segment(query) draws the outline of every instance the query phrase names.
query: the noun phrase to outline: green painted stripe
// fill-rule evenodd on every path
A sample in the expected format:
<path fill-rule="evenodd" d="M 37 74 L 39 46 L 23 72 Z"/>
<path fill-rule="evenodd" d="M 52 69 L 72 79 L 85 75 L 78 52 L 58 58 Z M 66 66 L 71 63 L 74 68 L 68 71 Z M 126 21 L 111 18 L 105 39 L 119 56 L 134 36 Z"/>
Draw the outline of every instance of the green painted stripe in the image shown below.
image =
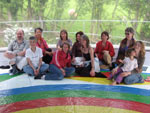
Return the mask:
<path fill-rule="evenodd" d="M 150 76 L 150 74 L 142 74 L 144 73 L 141 74 L 144 79 L 145 79 Z"/>
<path fill-rule="evenodd" d="M 0 105 L 9 104 L 9 103 L 13 103 L 21 101 L 33 100 L 47 98 L 64 97 L 88 97 L 103 98 L 118 99 L 123 100 L 134 101 L 147 104 L 150 104 L 150 96 L 144 96 L 132 94 L 122 93 L 112 92 L 96 91 L 79 90 L 65 90 L 63 91 L 53 91 L 41 92 L 25 94 L 16 95 L 4 97 L 0 98 Z"/>
<path fill-rule="evenodd" d="M 16 77 L 22 74 L 17 74 L 15 75 L 11 75 L 13 76 L 7 75 L 0 76 L 0 82 L 11 79 L 12 78 Z"/>

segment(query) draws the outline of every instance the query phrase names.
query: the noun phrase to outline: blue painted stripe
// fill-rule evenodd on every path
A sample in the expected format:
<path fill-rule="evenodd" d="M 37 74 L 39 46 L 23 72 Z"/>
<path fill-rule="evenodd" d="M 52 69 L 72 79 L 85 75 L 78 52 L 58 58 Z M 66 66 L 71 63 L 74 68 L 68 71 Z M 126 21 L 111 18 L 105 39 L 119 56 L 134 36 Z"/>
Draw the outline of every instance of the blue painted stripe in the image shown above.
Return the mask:
<path fill-rule="evenodd" d="M 141 89 L 128 87 L 120 86 L 115 86 L 99 85 L 83 84 L 66 84 L 64 85 L 44 85 L 36 86 L 26 87 L 13 89 L 7 90 L 1 90 L 0 93 L 0 97 L 3 97 L 13 95 L 23 94 L 30 93 L 38 92 L 47 91 L 55 91 L 59 90 L 57 91 L 64 90 L 88 90 L 93 91 L 91 90 L 102 91 L 115 92 L 122 93 L 135 94 L 137 95 L 150 96 L 150 90 Z"/>
<path fill-rule="evenodd" d="M 0 76 L 3 75 L 9 75 L 9 73 L 4 73 L 0 74 Z"/>

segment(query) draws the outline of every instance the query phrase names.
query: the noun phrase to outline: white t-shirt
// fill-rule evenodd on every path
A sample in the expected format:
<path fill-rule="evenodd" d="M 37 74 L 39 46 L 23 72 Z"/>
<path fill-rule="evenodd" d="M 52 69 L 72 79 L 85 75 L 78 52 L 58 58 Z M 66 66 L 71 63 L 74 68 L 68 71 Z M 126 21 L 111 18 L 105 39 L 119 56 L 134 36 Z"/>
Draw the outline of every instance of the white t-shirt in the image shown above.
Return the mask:
<path fill-rule="evenodd" d="M 131 71 L 136 68 L 138 67 L 137 59 L 134 58 L 132 61 L 129 57 L 125 57 L 124 61 L 123 59 L 124 63 L 123 67 L 120 68 L 125 72 Z"/>
<path fill-rule="evenodd" d="M 26 51 L 25 57 L 30 59 L 34 67 L 38 67 L 39 63 L 39 59 L 43 57 L 42 50 L 41 48 L 36 47 L 36 51 L 34 52 L 30 49 L 32 48 L 28 48 Z"/>

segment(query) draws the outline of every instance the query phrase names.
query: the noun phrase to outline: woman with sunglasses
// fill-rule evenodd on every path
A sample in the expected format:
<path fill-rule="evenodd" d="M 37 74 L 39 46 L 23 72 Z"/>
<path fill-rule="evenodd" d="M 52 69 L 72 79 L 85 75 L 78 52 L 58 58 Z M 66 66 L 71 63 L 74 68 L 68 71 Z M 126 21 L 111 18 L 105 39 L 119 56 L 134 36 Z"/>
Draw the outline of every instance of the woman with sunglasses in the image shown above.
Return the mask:
<path fill-rule="evenodd" d="M 125 53 L 128 49 L 133 47 L 135 43 L 134 35 L 134 31 L 132 27 L 129 27 L 125 29 L 125 38 L 121 41 L 118 53 L 117 59 L 116 60 L 117 64 L 118 64 L 122 63 L 120 61 L 124 59 L 125 55 Z"/>

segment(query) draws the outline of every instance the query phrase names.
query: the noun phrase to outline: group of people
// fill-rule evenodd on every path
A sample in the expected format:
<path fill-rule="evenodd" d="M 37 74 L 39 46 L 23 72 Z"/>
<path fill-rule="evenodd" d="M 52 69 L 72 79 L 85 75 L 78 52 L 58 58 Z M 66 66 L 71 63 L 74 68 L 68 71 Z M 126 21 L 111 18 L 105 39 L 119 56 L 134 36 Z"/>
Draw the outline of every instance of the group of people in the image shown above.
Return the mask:
<path fill-rule="evenodd" d="M 61 30 L 60 34 L 60 38 L 56 46 L 56 52 L 49 48 L 46 42 L 42 36 L 43 28 L 36 28 L 34 32 L 36 35 L 29 37 L 29 42 L 24 39 L 24 32 L 22 29 L 18 29 L 16 33 L 16 40 L 9 44 L 8 49 L 3 55 L 8 58 L 11 66 L 10 75 L 13 75 L 23 71 L 30 76 L 34 76 L 35 79 L 56 80 L 61 80 L 65 77 L 69 77 L 75 72 L 78 76 L 95 77 L 106 77 L 99 71 L 101 65 L 105 65 L 112 70 L 109 79 L 114 80 L 111 85 L 115 85 L 123 82 L 127 84 L 138 83 L 143 83 L 144 81 L 140 74 L 142 71 L 142 67 L 144 63 L 145 57 L 145 47 L 142 41 L 135 41 L 134 36 L 134 32 L 133 28 L 129 27 L 125 29 L 125 38 L 121 41 L 119 49 L 117 58 L 115 62 L 111 62 L 115 54 L 114 48 L 112 44 L 109 40 L 109 33 L 105 31 L 101 33 L 101 40 L 96 44 L 96 48 L 94 50 L 90 45 L 90 41 L 87 35 L 86 35 L 81 31 L 77 32 L 75 36 L 76 36 L 76 41 L 72 46 L 72 41 L 68 38 L 68 34 L 66 30 Z"/>

